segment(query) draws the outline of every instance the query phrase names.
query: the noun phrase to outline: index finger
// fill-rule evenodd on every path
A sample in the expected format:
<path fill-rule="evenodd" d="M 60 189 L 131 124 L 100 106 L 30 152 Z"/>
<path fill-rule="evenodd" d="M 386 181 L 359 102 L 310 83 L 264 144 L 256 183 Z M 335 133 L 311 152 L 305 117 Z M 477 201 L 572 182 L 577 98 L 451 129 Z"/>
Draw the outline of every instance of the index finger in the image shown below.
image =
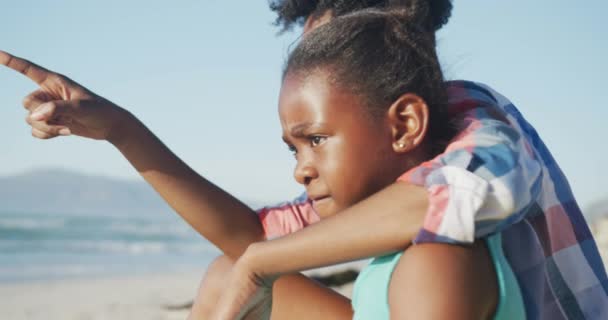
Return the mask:
<path fill-rule="evenodd" d="M 50 76 L 52 72 L 27 60 L 14 56 L 4 51 L 0 51 L 0 63 L 14 70 L 23 74 L 35 82 L 40 85 Z"/>

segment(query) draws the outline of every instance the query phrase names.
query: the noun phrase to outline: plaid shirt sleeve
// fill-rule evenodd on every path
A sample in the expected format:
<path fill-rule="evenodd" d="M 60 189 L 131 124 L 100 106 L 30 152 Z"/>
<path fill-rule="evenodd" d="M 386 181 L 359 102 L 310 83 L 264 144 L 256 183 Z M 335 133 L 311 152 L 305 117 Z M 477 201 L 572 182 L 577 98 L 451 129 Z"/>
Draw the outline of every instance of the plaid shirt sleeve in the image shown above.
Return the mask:
<path fill-rule="evenodd" d="M 532 149 L 511 123 L 508 114 L 500 107 L 511 103 L 503 97 L 496 97 L 481 85 L 468 82 L 452 82 L 448 89 L 450 112 L 462 119 L 463 130 L 448 146 L 444 153 L 412 169 L 401 176 L 398 180 L 425 187 L 429 196 L 429 207 L 422 229 L 416 237 L 413 243 L 432 242 L 457 243 L 472 243 L 475 239 L 500 231 L 522 219 L 526 210 L 537 196 L 542 178 L 541 166 Z"/>

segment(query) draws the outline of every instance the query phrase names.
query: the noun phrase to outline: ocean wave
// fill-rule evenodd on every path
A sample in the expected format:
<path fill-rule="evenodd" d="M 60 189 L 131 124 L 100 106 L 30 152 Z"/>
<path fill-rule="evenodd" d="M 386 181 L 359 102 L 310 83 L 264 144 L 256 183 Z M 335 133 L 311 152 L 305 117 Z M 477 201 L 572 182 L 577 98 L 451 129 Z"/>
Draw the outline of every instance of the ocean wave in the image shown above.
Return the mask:
<path fill-rule="evenodd" d="M 42 241 L 36 240 L 0 240 L 0 253 L 7 254 L 20 254 L 42 252 L 50 254 L 54 253 L 61 254 L 115 254 L 138 255 L 148 255 L 172 253 L 173 254 L 200 254 L 217 252 L 216 248 L 210 244 L 205 242 L 177 242 L 145 241 L 135 242 L 129 241 L 111 240 L 93 241 L 89 240 L 85 241 L 47 240 Z"/>
<path fill-rule="evenodd" d="M 0 264 L 0 283 L 7 282 L 15 282 L 22 283 L 26 281 L 52 279 L 64 279 L 81 277 L 85 277 L 89 279 L 100 276 L 115 275 L 140 275 L 147 272 L 161 272 L 165 273 L 170 272 L 178 273 L 183 272 L 198 271 L 204 269 L 212 259 L 212 256 L 205 259 L 191 260 L 162 259 L 133 261 L 133 259 L 94 261 L 49 261 L 45 263 L 36 262 L 7 265 Z"/>
<path fill-rule="evenodd" d="M 66 218 L 49 218 L 43 219 L 39 218 L 17 217 L 4 217 L 0 219 L 0 228 L 7 229 L 35 230 L 42 229 L 58 229 L 66 227 Z"/>
<path fill-rule="evenodd" d="M 196 235 L 194 231 L 186 225 L 181 223 L 169 224 L 135 223 L 113 222 L 108 226 L 108 230 L 115 233 L 119 233 L 137 236 L 163 236 L 178 237 L 182 238 L 187 237 L 191 237 Z"/>
<path fill-rule="evenodd" d="M 14 239 L 25 240 L 29 239 L 44 240 L 58 240 L 62 239 L 71 240 L 113 240 L 113 239 L 138 241 L 165 241 L 200 240 L 200 236 L 189 226 L 177 217 L 169 219 L 147 219 L 139 217 L 111 217 L 89 216 L 85 217 L 63 216 L 58 217 L 36 216 L 31 215 L 21 216 L 0 216 L 0 239 Z"/>

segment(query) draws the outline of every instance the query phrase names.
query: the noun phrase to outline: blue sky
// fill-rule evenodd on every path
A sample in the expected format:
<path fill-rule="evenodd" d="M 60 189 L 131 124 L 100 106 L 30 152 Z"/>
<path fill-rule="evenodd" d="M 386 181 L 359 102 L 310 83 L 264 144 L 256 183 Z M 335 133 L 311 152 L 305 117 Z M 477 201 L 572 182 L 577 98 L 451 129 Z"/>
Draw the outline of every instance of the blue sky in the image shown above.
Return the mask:
<path fill-rule="evenodd" d="M 302 190 L 292 179 L 294 160 L 282 142 L 276 107 L 283 61 L 299 30 L 280 36 L 272 23 L 274 17 L 264 1 L 176 1 L 172 3 L 157 1 L 21 1 L 3 5 L 0 14 L 0 48 L 67 75 L 137 115 L 177 154 L 200 173 L 239 197 L 252 201 L 275 201 L 296 196 Z M 440 55 L 446 78 L 474 80 L 488 84 L 511 99 L 539 132 L 563 168 L 583 208 L 597 199 L 608 197 L 608 173 L 604 159 L 608 158 L 607 91 L 604 79 L 608 71 L 604 57 L 608 57 L 608 29 L 601 15 L 608 11 L 608 3 L 598 0 L 577 4 L 564 1 L 457 1 L 449 24 L 438 34 Z M 37 88 L 30 81 L 7 69 L 0 69 L 0 175 L 10 175 L 41 167 L 63 167 L 91 174 L 138 179 L 138 175 L 115 149 L 107 143 L 72 137 L 41 141 L 30 136 L 20 99 Z"/>

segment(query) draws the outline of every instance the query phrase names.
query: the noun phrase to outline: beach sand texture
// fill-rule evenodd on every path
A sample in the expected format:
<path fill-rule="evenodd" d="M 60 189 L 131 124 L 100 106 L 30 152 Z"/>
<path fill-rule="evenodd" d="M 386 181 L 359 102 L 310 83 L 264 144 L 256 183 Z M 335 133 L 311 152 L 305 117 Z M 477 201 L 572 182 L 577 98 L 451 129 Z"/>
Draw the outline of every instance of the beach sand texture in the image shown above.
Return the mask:
<path fill-rule="evenodd" d="M 50 281 L 21 284 L 7 284 L 0 286 L 0 318 L 4 320 L 47 319 L 84 320 L 121 319 L 140 319 L 161 320 L 186 319 L 188 310 L 169 311 L 166 306 L 180 305 L 193 299 L 203 271 L 184 274 L 152 275 L 93 279 Z"/>
<path fill-rule="evenodd" d="M 189 311 L 183 308 L 174 311 L 170 306 L 181 306 L 193 300 L 204 271 L 176 274 L 156 274 L 136 276 L 92 279 L 76 279 L 0 285 L 0 320 L 32 320 L 36 319 L 55 320 L 132 320 L 136 319 L 159 320 L 185 320 Z M 349 268 L 361 268 L 363 261 L 345 266 L 336 266 L 313 271 L 308 274 L 325 275 Z M 351 295 L 352 283 L 336 289 L 346 295 Z"/>

